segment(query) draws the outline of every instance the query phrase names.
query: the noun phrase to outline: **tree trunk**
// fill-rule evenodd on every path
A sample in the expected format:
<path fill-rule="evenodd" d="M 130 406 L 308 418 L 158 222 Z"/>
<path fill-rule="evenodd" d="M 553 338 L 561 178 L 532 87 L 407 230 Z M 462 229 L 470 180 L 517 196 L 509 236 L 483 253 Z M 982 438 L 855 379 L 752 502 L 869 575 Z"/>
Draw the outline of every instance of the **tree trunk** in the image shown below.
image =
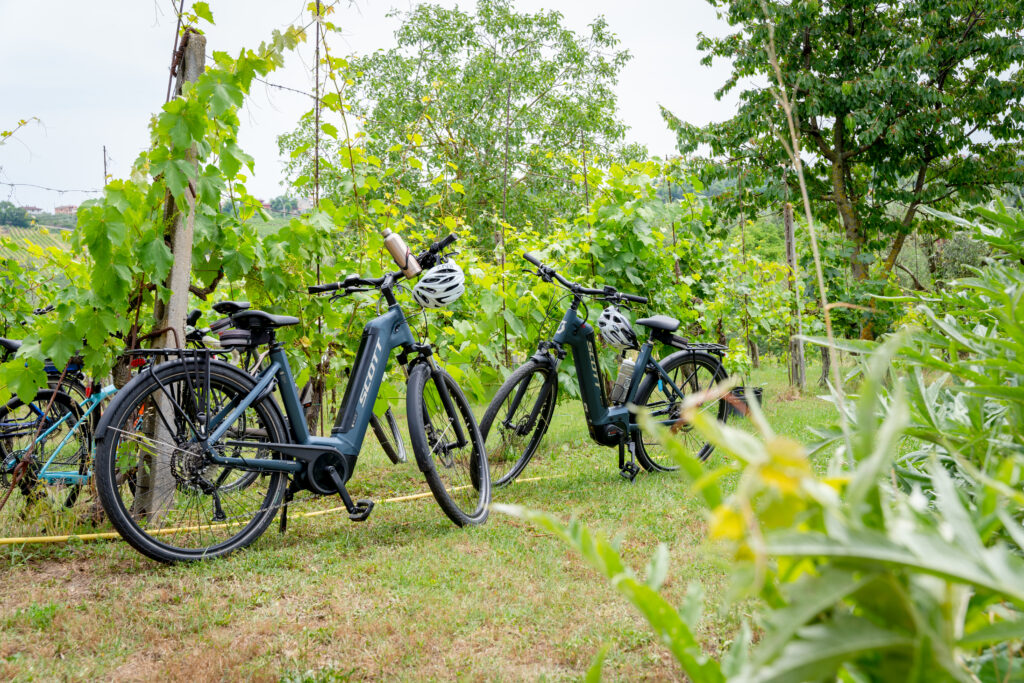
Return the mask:
<path fill-rule="evenodd" d="M 939 251 L 938 249 L 940 238 L 925 239 L 927 261 L 927 265 L 931 281 L 931 285 L 936 290 L 938 285 L 939 261 Z"/>
<path fill-rule="evenodd" d="M 830 349 L 826 346 L 820 346 L 821 356 L 821 374 L 818 380 L 818 386 L 825 389 L 829 380 L 829 374 L 831 370 L 831 358 Z"/>
<path fill-rule="evenodd" d="M 783 215 L 785 232 L 786 252 L 787 263 L 790 270 L 788 285 L 794 303 L 789 325 L 788 372 L 790 386 L 802 393 L 805 388 L 806 369 L 805 364 L 803 343 L 800 337 L 802 333 L 802 324 L 799 297 L 799 289 L 796 285 L 797 275 L 797 262 L 795 246 L 795 233 L 792 203 L 786 202 L 784 206 Z"/>
<path fill-rule="evenodd" d="M 157 330 L 167 330 L 154 342 L 154 348 L 177 348 L 184 343 L 184 322 L 187 314 L 195 217 L 194 185 L 190 182 L 184 191 L 189 208 L 187 216 L 181 214 L 173 197 L 168 197 L 165 212 L 171 226 L 168 236 L 173 257 L 173 265 L 164 285 L 171 292 L 167 305 L 154 305 Z M 138 475 L 138 493 L 133 506 L 135 514 L 148 517 L 150 525 L 158 523 L 173 502 L 176 486 L 171 466 L 171 449 L 176 440 L 168 431 L 166 424 L 176 424 L 173 405 L 167 397 L 161 394 L 156 400 L 156 408 L 166 419 L 166 423 L 151 413 L 144 428 L 147 434 L 152 434 L 155 444 L 166 445 L 157 447 L 157 452 L 144 459 Z M 201 34 L 189 31 L 182 39 L 187 41 L 182 55 L 175 92 L 180 94 L 184 81 L 195 82 L 204 71 L 207 38 Z M 196 151 L 194 145 L 186 157 L 195 165 Z"/>

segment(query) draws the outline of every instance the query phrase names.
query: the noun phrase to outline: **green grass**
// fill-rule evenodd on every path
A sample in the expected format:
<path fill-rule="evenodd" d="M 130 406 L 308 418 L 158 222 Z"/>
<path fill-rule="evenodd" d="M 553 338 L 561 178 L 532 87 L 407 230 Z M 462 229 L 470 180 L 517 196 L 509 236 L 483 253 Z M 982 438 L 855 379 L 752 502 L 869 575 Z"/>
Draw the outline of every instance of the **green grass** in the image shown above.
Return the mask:
<path fill-rule="evenodd" d="M 286 536 L 270 530 L 253 547 L 225 559 L 192 566 L 165 567 L 146 560 L 120 541 L 56 546 L 0 546 L 5 580 L 0 588 L 0 680 L 110 678 L 306 680 L 427 679 L 580 679 L 602 646 L 611 646 L 604 673 L 608 679 L 680 679 L 681 674 L 639 615 L 575 555 L 552 537 L 523 522 L 495 513 L 484 527 L 461 530 L 451 525 L 431 498 L 412 502 L 379 504 L 368 522 L 355 524 L 335 515 L 292 520 Z M 699 633 L 709 650 L 721 651 L 742 620 L 743 604 L 722 609 L 730 565 L 705 541 L 704 513 L 675 475 L 641 475 L 633 485 L 617 476 L 616 452 L 590 443 L 578 402 L 559 405 L 555 424 L 523 477 L 553 477 L 496 490 L 495 500 L 540 508 L 566 519 L 574 515 L 605 535 L 618 539 L 625 559 L 640 571 L 660 541 L 671 549 L 672 570 L 663 592 L 677 605 L 691 580 L 704 584 L 710 604 Z M 831 406 L 813 397 L 785 400 L 785 367 L 758 370 L 753 381 L 766 387 L 766 411 L 777 432 L 808 440 L 807 426 L 829 421 Z M 391 466 L 370 436 L 351 484 L 354 497 L 382 497 L 427 490 L 415 465 Z"/>

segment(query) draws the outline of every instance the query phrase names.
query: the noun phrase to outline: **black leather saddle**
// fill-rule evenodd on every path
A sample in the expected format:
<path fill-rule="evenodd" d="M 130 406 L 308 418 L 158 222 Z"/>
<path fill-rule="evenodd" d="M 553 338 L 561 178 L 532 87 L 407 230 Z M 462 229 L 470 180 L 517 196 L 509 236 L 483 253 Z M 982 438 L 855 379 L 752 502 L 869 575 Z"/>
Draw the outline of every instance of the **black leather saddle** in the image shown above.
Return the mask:
<path fill-rule="evenodd" d="M 230 316 L 241 311 L 249 309 L 251 305 L 247 302 L 241 301 L 222 301 L 213 305 L 213 310 L 221 315 Z"/>
<path fill-rule="evenodd" d="M 636 324 L 657 330 L 662 330 L 668 332 L 673 332 L 678 329 L 680 323 L 678 319 L 663 315 L 656 315 L 651 317 L 636 320 Z"/>
<path fill-rule="evenodd" d="M 4 338 L 0 337 L 0 347 L 4 351 L 0 355 L 15 354 L 22 344 L 21 341 Z"/>
<path fill-rule="evenodd" d="M 232 322 L 238 329 L 249 330 L 269 330 L 300 323 L 299 317 L 275 315 L 259 310 L 244 310 L 231 315 Z"/>

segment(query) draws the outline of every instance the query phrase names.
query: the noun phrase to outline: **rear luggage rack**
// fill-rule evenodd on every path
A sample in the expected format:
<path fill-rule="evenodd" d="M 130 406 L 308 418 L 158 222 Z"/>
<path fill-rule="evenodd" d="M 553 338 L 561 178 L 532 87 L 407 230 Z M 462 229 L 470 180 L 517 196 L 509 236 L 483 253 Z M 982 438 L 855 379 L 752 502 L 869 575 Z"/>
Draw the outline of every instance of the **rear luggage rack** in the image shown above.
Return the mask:
<path fill-rule="evenodd" d="M 721 354 L 728 350 L 727 346 L 715 343 L 696 342 L 692 342 L 683 337 L 671 333 L 664 330 L 654 329 L 651 336 L 654 340 L 681 350 L 705 351 L 717 354 Z"/>

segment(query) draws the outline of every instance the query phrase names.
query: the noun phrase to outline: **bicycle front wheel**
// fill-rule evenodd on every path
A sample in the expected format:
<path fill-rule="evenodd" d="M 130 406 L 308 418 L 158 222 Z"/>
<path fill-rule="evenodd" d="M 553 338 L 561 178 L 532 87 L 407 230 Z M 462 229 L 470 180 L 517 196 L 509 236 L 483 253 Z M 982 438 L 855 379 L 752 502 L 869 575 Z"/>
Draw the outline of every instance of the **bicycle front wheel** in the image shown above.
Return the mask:
<path fill-rule="evenodd" d="M 682 420 L 682 405 L 687 396 L 697 394 L 711 388 L 716 384 L 726 379 L 726 373 L 718 357 L 705 352 L 684 350 L 672 354 L 659 363 L 671 380 L 671 384 L 655 372 L 648 370 L 638 388 L 634 401 L 635 405 L 648 411 L 654 419 L 668 426 L 688 454 L 704 461 L 710 456 L 714 448 L 704 437 L 689 424 Z M 636 456 L 643 467 L 649 471 L 670 471 L 678 469 L 673 459 L 651 435 L 639 431 L 634 439 Z M 702 403 L 697 409 L 724 423 L 728 416 L 728 404 L 724 398 Z"/>
<path fill-rule="evenodd" d="M 281 473 L 259 473 L 216 464 L 200 444 L 199 434 L 209 434 L 255 386 L 254 380 L 243 371 L 219 361 L 210 361 L 208 382 L 205 363 L 178 361 L 165 363 L 137 376 L 114 398 L 98 427 L 95 466 L 96 484 L 101 502 L 114 527 L 129 544 L 152 559 L 169 563 L 197 560 L 224 555 L 254 542 L 268 527 L 280 506 L 287 478 Z M 272 398 L 268 397 L 248 407 L 230 427 L 223 443 L 213 448 L 220 455 L 256 462 L 281 457 L 261 444 L 288 440 L 286 428 Z"/>
<path fill-rule="evenodd" d="M 489 405 L 481 422 L 481 431 L 485 442 L 494 485 L 499 487 L 508 484 L 518 477 L 532 458 L 549 426 L 557 398 L 557 381 L 550 368 L 534 361 L 529 361 L 518 369 L 502 384 Z"/>
<path fill-rule="evenodd" d="M 407 462 L 407 455 L 397 420 L 390 406 L 380 418 L 375 414 L 371 415 L 370 424 L 374 433 L 386 455 L 393 464 L 401 464 Z"/>
<path fill-rule="evenodd" d="M 83 411 L 68 394 L 60 391 L 42 390 L 27 404 L 14 397 L 0 408 L 0 487 L 12 486 L 14 469 L 19 461 L 28 458 L 24 476 L 19 480 L 18 486 L 27 506 L 43 500 L 69 508 L 76 502 L 82 487 L 82 481 L 89 473 L 92 444 L 92 431 L 90 425 L 81 423 Z"/>
<path fill-rule="evenodd" d="M 443 370 L 421 363 L 411 371 L 407 387 L 407 412 L 411 445 L 419 466 L 437 502 L 451 520 L 458 526 L 482 524 L 487 519 L 491 488 L 487 458 L 482 437 L 469 404 L 456 382 Z"/>

